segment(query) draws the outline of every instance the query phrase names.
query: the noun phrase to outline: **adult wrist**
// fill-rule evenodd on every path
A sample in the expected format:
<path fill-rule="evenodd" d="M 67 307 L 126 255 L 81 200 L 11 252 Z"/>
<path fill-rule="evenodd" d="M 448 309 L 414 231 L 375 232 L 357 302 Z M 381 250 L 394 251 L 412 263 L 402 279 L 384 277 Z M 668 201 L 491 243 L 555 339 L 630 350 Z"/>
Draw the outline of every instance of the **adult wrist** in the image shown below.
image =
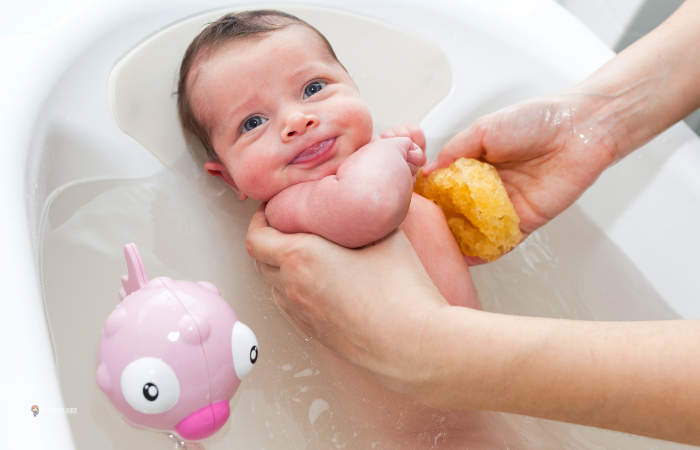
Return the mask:
<path fill-rule="evenodd" d="M 432 333 L 431 327 L 435 324 L 432 318 L 444 308 L 450 307 L 446 300 L 439 293 L 426 274 L 426 280 L 431 283 L 424 283 L 419 279 L 413 279 L 391 290 L 391 298 L 383 298 L 382 303 L 390 306 L 376 309 L 365 325 L 364 349 L 356 355 L 345 355 L 349 360 L 382 384 L 397 392 L 419 399 L 434 376 L 429 344 L 425 337 Z"/>
<path fill-rule="evenodd" d="M 610 165 L 616 163 L 652 139 L 670 125 L 659 118 L 663 111 L 657 99 L 657 92 L 663 91 L 662 74 L 655 74 L 636 80 L 631 80 L 626 83 L 611 75 L 599 79 L 587 80 L 573 88 L 585 99 L 588 115 L 586 124 L 595 136 L 599 138 L 601 143 L 610 149 L 612 158 Z"/>
<path fill-rule="evenodd" d="M 419 358 L 422 375 L 420 379 L 421 383 L 415 386 L 414 397 L 427 406 L 436 408 L 480 409 L 487 406 L 489 393 L 492 389 L 492 383 L 498 383 L 489 371 L 493 368 L 493 364 L 484 364 L 490 352 L 501 344 L 501 336 L 493 319 L 497 319 L 497 315 L 477 310 L 454 306 L 445 306 L 435 310 L 426 320 L 421 339 L 422 353 Z M 493 353 L 497 359 L 504 354 L 497 352 Z"/>

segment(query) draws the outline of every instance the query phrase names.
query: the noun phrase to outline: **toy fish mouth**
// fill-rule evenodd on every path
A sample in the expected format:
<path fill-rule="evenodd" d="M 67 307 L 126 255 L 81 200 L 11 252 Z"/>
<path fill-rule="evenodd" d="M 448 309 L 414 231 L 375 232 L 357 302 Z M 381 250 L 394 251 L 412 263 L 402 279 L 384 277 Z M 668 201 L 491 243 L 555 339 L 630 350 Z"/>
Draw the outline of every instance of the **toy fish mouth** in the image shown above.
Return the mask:
<path fill-rule="evenodd" d="M 311 146 L 307 148 L 295 157 L 291 162 L 291 164 L 296 164 L 308 162 L 316 160 L 327 154 L 331 149 L 336 139 L 335 138 L 331 138 L 316 143 Z"/>
<path fill-rule="evenodd" d="M 229 417 L 230 413 L 229 403 L 226 401 L 220 401 L 215 403 L 208 405 L 192 413 L 183 419 L 176 425 L 175 430 L 182 439 L 191 441 L 204 439 L 214 434 L 225 424 Z"/>

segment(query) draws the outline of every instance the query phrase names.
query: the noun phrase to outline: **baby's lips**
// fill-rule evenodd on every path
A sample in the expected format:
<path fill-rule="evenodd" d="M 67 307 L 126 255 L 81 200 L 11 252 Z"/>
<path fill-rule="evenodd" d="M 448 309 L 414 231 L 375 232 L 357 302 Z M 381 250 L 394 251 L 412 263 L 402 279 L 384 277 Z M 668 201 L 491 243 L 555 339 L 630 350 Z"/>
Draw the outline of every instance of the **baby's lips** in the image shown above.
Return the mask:
<path fill-rule="evenodd" d="M 313 158 L 316 154 L 320 153 L 335 142 L 335 138 L 332 138 L 320 141 L 305 149 L 300 153 L 292 160 L 292 164 L 299 162 L 305 162 L 305 161 Z"/>

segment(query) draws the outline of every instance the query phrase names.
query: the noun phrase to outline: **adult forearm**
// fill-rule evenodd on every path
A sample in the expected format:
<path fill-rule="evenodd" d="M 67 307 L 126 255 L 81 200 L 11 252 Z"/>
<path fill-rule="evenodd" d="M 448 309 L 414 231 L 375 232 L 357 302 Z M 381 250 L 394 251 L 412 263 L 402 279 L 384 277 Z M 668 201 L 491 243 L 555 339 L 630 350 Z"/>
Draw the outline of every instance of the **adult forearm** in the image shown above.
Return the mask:
<path fill-rule="evenodd" d="M 312 235 L 284 234 L 269 228 L 261 208 L 251 222 L 246 245 L 250 255 L 257 259 L 260 270 L 273 285 L 275 301 L 303 331 L 390 388 L 435 407 L 497 410 L 602 427 L 694 444 L 700 443 L 700 382 L 700 358 L 696 355 L 700 342 L 700 323 L 696 321 L 621 322 L 591 322 L 511 316 L 449 306 L 434 286 L 405 235 L 399 230 L 376 244 L 359 250 L 348 250 Z"/>
<path fill-rule="evenodd" d="M 584 94 L 590 98 L 592 117 L 580 124 L 581 134 L 585 139 L 590 131 L 602 138 L 616 153 L 616 161 L 622 158 L 689 114 L 700 106 L 700 0 L 688 0 L 664 23 L 626 49 L 584 81 L 564 92 L 571 94 Z"/>
<path fill-rule="evenodd" d="M 417 395 L 427 404 L 442 407 L 497 410 L 601 427 L 675 441 L 696 444 L 700 443 L 700 432 L 697 427 L 700 416 L 700 360 L 696 354 L 700 339 L 700 323 L 695 321 L 619 322 L 591 322 L 509 316 L 454 308 L 444 308 L 430 318 L 433 323 L 423 341 L 422 367 L 429 375 Z"/>

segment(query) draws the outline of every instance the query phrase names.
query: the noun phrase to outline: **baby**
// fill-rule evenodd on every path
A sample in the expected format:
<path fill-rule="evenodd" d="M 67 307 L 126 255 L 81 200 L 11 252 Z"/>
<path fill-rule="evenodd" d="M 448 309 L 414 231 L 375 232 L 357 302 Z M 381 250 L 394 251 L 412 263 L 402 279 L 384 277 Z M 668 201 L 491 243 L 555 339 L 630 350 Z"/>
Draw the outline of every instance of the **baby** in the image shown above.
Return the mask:
<path fill-rule="evenodd" d="M 208 173 L 220 178 L 235 190 L 242 201 L 249 197 L 267 203 L 265 212 L 271 226 L 285 233 L 313 233 L 350 248 L 361 247 L 382 238 L 398 227 L 405 233 L 437 288 L 450 304 L 477 308 L 478 301 L 467 265 L 439 207 L 412 192 L 414 175 L 425 161 L 423 132 L 415 125 L 400 126 L 372 138 L 372 118 L 353 81 L 336 57 L 328 41 L 314 28 L 293 16 L 277 11 L 250 11 L 225 16 L 210 25 L 192 42 L 183 59 L 178 90 L 178 106 L 182 123 L 202 141 L 211 159 L 204 165 Z"/>

